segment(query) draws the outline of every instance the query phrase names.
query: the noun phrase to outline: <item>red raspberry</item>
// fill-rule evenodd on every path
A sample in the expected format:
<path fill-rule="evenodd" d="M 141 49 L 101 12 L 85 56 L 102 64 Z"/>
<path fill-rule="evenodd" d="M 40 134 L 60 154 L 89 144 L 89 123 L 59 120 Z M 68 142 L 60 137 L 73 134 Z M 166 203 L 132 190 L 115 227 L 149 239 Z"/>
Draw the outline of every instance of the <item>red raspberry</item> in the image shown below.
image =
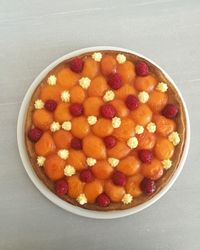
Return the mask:
<path fill-rule="evenodd" d="M 102 116 L 106 118 L 113 118 L 116 114 L 116 109 L 112 106 L 114 105 L 109 104 L 105 104 L 102 106 L 101 107 L 100 111 Z"/>
<path fill-rule="evenodd" d="M 42 131 L 40 129 L 36 128 L 31 128 L 33 129 L 30 129 L 28 133 L 28 137 L 32 142 L 36 142 L 40 139 L 42 135 Z"/>
<path fill-rule="evenodd" d="M 149 74 L 149 68 L 147 64 L 143 61 L 138 61 L 136 64 L 135 68 L 136 72 L 137 75 L 140 76 L 145 76 Z"/>
<path fill-rule="evenodd" d="M 117 141 L 115 137 L 113 136 L 108 136 L 104 138 L 104 141 L 106 148 L 112 148 L 116 145 Z"/>
<path fill-rule="evenodd" d="M 47 100 L 45 103 L 44 108 L 45 106 L 45 109 L 51 112 L 53 112 L 56 108 L 57 106 L 57 102 L 54 100 Z"/>
<path fill-rule="evenodd" d="M 173 104 L 167 104 L 162 111 L 162 113 L 166 118 L 170 118 L 171 119 L 176 117 L 178 113 L 178 110 L 177 106 L 176 106 Z"/>
<path fill-rule="evenodd" d="M 134 95 L 128 95 L 125 101 L 125 103 L 127 107 L 129 110 L 133 110 L 137 108 L 139 106 L 139 102 L 138 98 Z"/>
<path fill-rule="evenodd" d="M 80 73 L 82 71 L 84 64 L 83 60 L 81 58 L 77 57 L 73 59 L 70 63 L 70 69 L 75 72 L 78 73 Z"/>
<path fill-rule="evenodd" d="M 79 176 L 80 180 L 87 183 L 93 181 L 94 179 L 94 177 L 91 171 L 92 170 L 86 169 L 81 171 Z"/>
<path fill-rule="evenodd" d="M 153 157 L 153 155 L 151 151 L 149 150 L 147 150 L 143 149 L 145 150 L 140 150 L 138 153 L 139 159 L 144 163 L 150 163 L 152 161 Z"/>
<path fill-rule="evenodd" d="M 65 179 L 61 179 L 55 182 L 55 191 L 57 195 L 61 196 L 65 195 L 68 191 L 68 184 Z"/>
<path fill-rule="evenodd" d="M 143 192 L 147 194 L 151 194 L 155 192 L 156 188 L 155 180 L 154 182 L 153 180 L 146 178 L 144 178 L 141 183 L 140 186 Z"/>
<path fill-rule="evenodd" d="M 122 85 L 122 80 L 121 76 L 117 73 L 113 73 L 109 75 L 108 79 L 108 83 L 111 88 L 115 90 L 119 89 Z"/>
<path fill-rule="evenodd" d="M 112 180 L 115 185 L 124 186 L 125 186 L 126 182 L 126 176 L 124 175 L 125 174 L 119 171 L 115 171 L 112 176 Z"/>
<path fill-rule="evenodd" d="M 110 198 L 105 194 L 103 193 L 99 195 L 96 200 L 97 204 L 102 207 L 106 207 L 109 206 L 110 202 Z"/>
<path fill-rule="evenodd" d="M 82 141 L 78 138 L 73 138 L 71 141 L 71 146 L 73 149 L 80 150 L 82 149 Z"/>
<path fill-rule="evenodd" d="M 71 104 L 69 109 L 71 114 L 74 116 L 79 116 L 83 114 L 83 108 L 82 104 L 76 103 L 72 103 L 74 104 Z"/>

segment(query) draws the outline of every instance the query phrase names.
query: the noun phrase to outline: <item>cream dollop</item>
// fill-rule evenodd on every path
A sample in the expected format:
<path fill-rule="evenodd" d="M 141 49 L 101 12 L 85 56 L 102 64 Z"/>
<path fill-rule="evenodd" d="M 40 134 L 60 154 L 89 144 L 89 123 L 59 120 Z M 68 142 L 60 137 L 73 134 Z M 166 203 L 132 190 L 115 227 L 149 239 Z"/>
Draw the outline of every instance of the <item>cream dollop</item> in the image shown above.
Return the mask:
<path fill-rule="evenodd" d="M 133 200 L 133 196 L 130 194 L 128 193 L 124 195 L 122 199 L 122 202 L 125 204 L 130 204 L 132 201 Z"/>
<path fill-rule="evenodd" d="M 34 104 L 35 109 L 42 109 L 44 107 L 44 103 L 41 99 L 37 99 Z"/>
<path fill-rule="evenodd" d="M 89 125 L 93 125 L 96 124 L 97 121 L 97 117 L 92 115 L 93 116 L 88 116 L 87 119 Z"/>
<path fill-rule="evenodd" d="M 75 174 L 76 172 L 75 168 L 71 165 L 66 165 L 64 169 L 64 175 L 67 176 L 71 176 Z"/>
<path fill-rule="evenodd" d="M 87 199 L 84 193 L 83 193 L 79 195 L 76 200 L 77 200 L 77 202 L 81 205 L 83 205 L 87 203 Z"/>
<path fill-rule="evenodd" d="M 92 55 L 93 60 L 98 61 L 96 62 L 100 62 L 102 58 L 102 53 L 98 52 L 94 52 Z"/>
<path fill-rule="evenodd" d="M 134 136 L 135 137 L 130 137 L 127 142 L 128 147 L 132 149 L 136 148 L 138 145 L 138 139 Z"/>
<path fill-rule="evenodd" d="M 149 94 L 145 91 L 141 91 L 143 92 L 139 92 L 138 97 L 139 101 L 142 103 L 146 103 L 149 99 Z"/>
<path fill-rule="evenodd" d="M 57 79 L 55 75 L 50 75 L 48 78 L 47 82 L 48 84 L 54 86 L 52 85 L 56 85 Z"/>
<path fill-rule="evenodd" d="M 60 158 L 66 160 L 67 159 L 69 155 L 69 151 L 65 149 L 60 149 L 57 153 Z"/>
<path fill-rule="evenodd" d="M 64 102 L 69 102 L 70 100 L 70 95 L 69 91 L 68 91 L 64 90 L 66 91 L 62 91 L 61 96 L 61 100 Z"/>
<path fill-rule="evenodd" d="M 161 92 L 166 92 L 168 89 L 168 85 L 165 83 L 161 82 L 160 81 L 156 87 L 156 91 L 157 90 Z"/>
<path fill-rule="evenodd" d="M 121 124 L 121 119 L 118 117 L 113 117 L 112 120 L 112 124 L 113 128 L 119 128 Z"/>
<path fill-rule="evenodd" d="M 116 57 L 116 59 L 119 64 L 123 64 L 126 60 L 126 56 L 122 54 L 118 54 Z"/>
<path fill-rule="evenodd" d="M 60 125 L 59 122 L 55 122 L 55 120 L 50 126 L 50 128 L 51 132 L 55 132 L 59 130 L 60 129 Z"/>
<path fill-rule="evenodd" d="M 135 128 L 135 133 L 138 134 L 142 134 L 144 131 L 144 127 L 140 125 L 137 125 Z"/>
<path fill-rule="evenodd" d="M 172 132 L 168 137 L 169 141 L 173 143 L 174 146 L 178 145 L 180 142 L 180 137 L 178 133 L 179 132 Z"/>
<path fill-rule="evenodd" d="M 38 156 L 37 158 L 37 162 L 38 166 L 41 166 L 39 167 L 43 166 L 44 166 L 44 165 L 46 158 L 42 156 Z"/>
<path fill-rule="evenodd" d="M 156 129 L 156 124 L 152 122 L 148 123 L 147 127 L 146 127 L 149 132 L 151 133 L 155 133 Z"/>
<path fill-rule="evenodd" d="M 90 86 L 91 80 L 87 77 L 82 77 L 79 81 L 80 86 L 84 89 L 86 89 Z"/>
<path fill-rule="evenodd" d="M 112 167 L 116 167 L 119 163 L 119 159 L 110 157 L 109 159 L 108 157 L 108 162 L 111 166 Z"/>
<path fill-rule="evenodd" d="M 71 121 L 66 121 L 62 123 L 62 129 L 68 131 L 70 131 L 72 127 L 72 125 Z"/>
<path fill-rule="evenodd" d="M 169 159 L 164 160 L 162 162 L 163 168 L 167 170 L 168 169 L 172 166 L 172 161 Z"/>
<path fill-rule="evenodd" d="M 96 159 L 89 157 L 86 159 L 86 162 L 88 166 L 92 166 L 96 164 L 97 160 L 96 162 Z"/>
<path fill-rule="evenodd" d="M 115 98 L 115 94 L 114 91 L 110 90 L 106 91 L 106 92 L 103 97 L 103 100 L 106 102 L 111 101 Z"/>

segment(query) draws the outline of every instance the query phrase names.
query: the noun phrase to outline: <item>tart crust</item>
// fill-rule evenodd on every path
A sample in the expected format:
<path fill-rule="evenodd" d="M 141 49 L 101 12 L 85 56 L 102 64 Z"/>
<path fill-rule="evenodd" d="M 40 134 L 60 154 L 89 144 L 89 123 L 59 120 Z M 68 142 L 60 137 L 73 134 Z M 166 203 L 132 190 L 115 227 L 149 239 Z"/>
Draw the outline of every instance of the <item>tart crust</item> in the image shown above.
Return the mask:
<path fill-rule="evenodd" d="M 109 51 L 101 51 L 102 54 L 111 54 L 115 56 L 120 53 L 124 54 L 127 59 L 135 63 L 136 61 L 141 60 L 145 61 L 148 65 L 152 74 L 157 78 L 159 82 L 164 82 L 168 84 L 168 92 L 169 102 L 172 102 L 178 106 L 179 110 L 179 115 L 176 119 L 177 126 L 177 130 L 179 134 L 181 139 L 180 143 L 176 146 L 174 154 L 172 158 L 172 165 L 156 183 L 157 188 L 156 192 L 151 195 L 147 195 L 143 194 L 139 197 L 133 198 L 133 200 L 130 204 L 116 203 L 112 203 L 107 207 L 101 207 L 95 204 L 88 204 L 81 205 L 75 200 L 66 195 L 60 198 L 76 206 L 79 206 L 86 209 L 100 211 L 121 210 L 131 208 L 143 203 L 150 199 L 154 196 L 161 191 L 161 190 L 170 180 L 174 174 L 179 165 L 180 159 L 181 159 L 185 142 L 186 132 L 186 116 L 184 108 L 181 99 L 173 85 L 165 76 L 160 69 L 145 59 L 137 56 L 133 54 L 120 51 Z M 42 182 L 54 193 L 54 185 L 52 181 L 46 176 L 42 167 L 38 167 L 37 162 L 37 156 L 35 153 L 33 144 L 30 141 L 27 136 L 27 134 L 32 125 L 32 114 L 34 110 L 34 102 L 38 98 L 42 85 L 47 82 L 48 77 L 51 75 L 55 75 L 60 69 L 64 67 L 64 64 L 71 60 L 72 58 L 64 61 L 59 64 L 53 69 L 47 75 L 38 86 L 35 90 L 31 98 L 28 109 L 26 118 L 25 127 L 25 142 L 28 155 L 33 168 L 35 172 Z M 80 57 L 91 56 L 91 53 L 80 54 Z"/>

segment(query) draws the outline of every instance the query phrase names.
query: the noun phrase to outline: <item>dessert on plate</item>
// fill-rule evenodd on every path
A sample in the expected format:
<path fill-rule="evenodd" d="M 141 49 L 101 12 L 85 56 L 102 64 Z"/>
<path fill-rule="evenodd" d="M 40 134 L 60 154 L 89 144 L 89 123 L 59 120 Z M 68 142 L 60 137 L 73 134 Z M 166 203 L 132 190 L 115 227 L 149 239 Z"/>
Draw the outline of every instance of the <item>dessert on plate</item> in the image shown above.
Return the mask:
<path fill-rule="evenodd" d="M 30 101 L 27 114 L 25 128 L 25 140 L 28 154 L 33 168 L 37 175 L 48 188 L 62 199 L 72 204 L 86 209 L 107 211 L 125 209 L 136 206 L 150 199 L 162 189 L 169 181 L 178 167 L 183 151 L 186 131 L 185 112 L 180 97 L 172 84 L 165 76 L 160 69 L 145 59 L 133 54 L 117 51 L 106 50 L 81 54 L 77 57 L 71 58 L 60 63 L 48 73 L 35 90 Z"/>

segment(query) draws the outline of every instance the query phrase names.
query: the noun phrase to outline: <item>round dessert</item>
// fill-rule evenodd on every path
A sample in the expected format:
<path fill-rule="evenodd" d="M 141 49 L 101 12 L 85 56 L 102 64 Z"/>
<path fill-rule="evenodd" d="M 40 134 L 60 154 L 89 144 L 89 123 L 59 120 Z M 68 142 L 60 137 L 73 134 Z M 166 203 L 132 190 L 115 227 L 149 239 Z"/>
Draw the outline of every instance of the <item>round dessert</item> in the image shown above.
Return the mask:
<path fill-rule="evenodd" d="M 173 85 L 165 76 L 160 69 L 145 59 L 131 53 L 107 50 L 81 54 L 77 57 L 65 60 L 52 69 L 40 83 L 33 93 L 28 109 L 25 126 L 25 139 L 27 151 L 32 165 L 37 175 L 48 188 L 62 199 L 76 206 L 92 210 L 121 210 L 136 206 L 145 202 L 157 194 L 170 180 L 178 167 L 184 148 L 186 133 L 186 117 L 184 108 L 180 97 Z"/>

